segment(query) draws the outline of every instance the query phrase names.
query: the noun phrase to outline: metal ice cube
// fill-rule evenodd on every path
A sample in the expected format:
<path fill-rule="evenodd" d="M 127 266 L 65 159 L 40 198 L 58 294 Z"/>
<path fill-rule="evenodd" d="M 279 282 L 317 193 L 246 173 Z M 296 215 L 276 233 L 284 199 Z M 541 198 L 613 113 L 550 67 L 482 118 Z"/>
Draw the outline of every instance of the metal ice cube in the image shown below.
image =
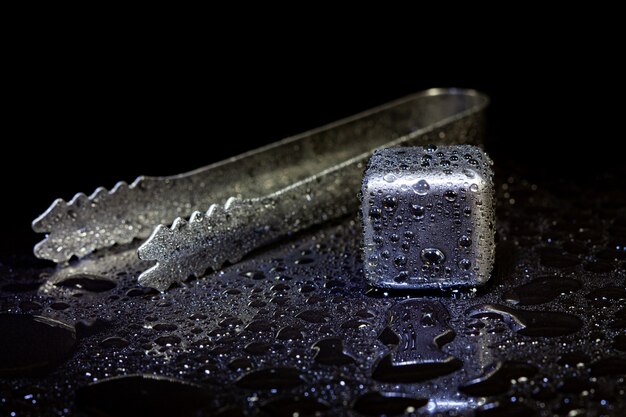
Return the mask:
<path fill-rule="evenodd" d="M 377 150 L 369 161 L 362 184 L 362 217 L 364 233 L 364 273 L 373 286 L 385 288 L 408 289 L 441 288 L 456 286 L 473 286 L 483 284 L 489 279 L 494 260 L 495 251 L 494 236 L 495 232 L 494 193 L 492 161 L 480 148 L 468 145 L 440 146 L 429 145 L 424 147 L 402 147 Z"/>

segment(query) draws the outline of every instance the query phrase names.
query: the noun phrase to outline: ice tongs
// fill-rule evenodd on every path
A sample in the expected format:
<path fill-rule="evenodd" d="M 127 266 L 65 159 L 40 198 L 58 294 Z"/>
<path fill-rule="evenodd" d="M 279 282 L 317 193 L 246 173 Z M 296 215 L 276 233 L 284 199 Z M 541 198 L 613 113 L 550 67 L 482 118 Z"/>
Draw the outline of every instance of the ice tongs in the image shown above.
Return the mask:
<path fill-rule="evenodd" d="M 120 181 L 109 191 L 101 187 L 89 196 L 79 192 L 68 202 L 58 199 L 32 224 L 34 231 L 49 234 L 33 248 L 37 257 L 59 262 L 67 261 L 73 256 L 82 257 L 96 250 L 141 239 L 148 239 L 137 249 L 140 259 L 157 261 L 156 265 L 140 274 L 139 283 L 162 290 L 191 276 L 201 276 L 208 269 L 219 269 L 226 261 L 234 263 L 251 251 L 280 237 L 357 210 L 359 203 L 357 195 L 366 161 L 374 149 L 382 147 L 464 143 L 481 144 L 483 115 L 489 98 L 473 90 L 457 89 L 431 89 L 402 98 L 328 125 L 187 173 L 168 177 L 138 177 L 131 185 Z"/>

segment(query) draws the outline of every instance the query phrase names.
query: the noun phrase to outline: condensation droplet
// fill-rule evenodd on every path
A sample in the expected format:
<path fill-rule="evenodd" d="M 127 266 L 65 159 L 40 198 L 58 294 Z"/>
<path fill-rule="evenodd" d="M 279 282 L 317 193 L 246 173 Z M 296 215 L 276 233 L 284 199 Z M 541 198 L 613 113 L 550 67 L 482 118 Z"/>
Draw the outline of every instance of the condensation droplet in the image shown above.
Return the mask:
<path fill-rule="evenodd" d="M 463 168 L 462 172 L 469 178 L 471 179 L 475 177 L 475 172 L 472 170 L 467 168 Z"/>
<path fill-rule="evenodd" d="M 424 147 L 424 148 L 427 152 L 431 153 L 435 151 L 437 148 L 437 146 L 433 144 L 429 144 Z"/>
<path fill-rule="evenodd" d="M 425 213 L 425 209 L 423 206 L 414 204 L 411 207 L 412 214 L 418 219 L 420 219 L 424 217 Z"/>
<path fill-rule="evenodd" d="M 455 201 L 457 197 L 457 193 L 455 191 L 451 190 L 448 190 L 444 192 L 444 198 L 449 202 L 453 202 Z"/>
<path fill-rule="evenodd" d="M 429 192 L 430 188 L 430 186 L 427 181 L 422 179 L 415 183 L 414 183 L 412 187 L 415 193 L 419 195 L 425 195 Z"/>
<path fill-rule="evenodd" d="M 434 264 L 442 264 L 445 260 L 445 256 L 442 251 L 436 248 L 423 248 L 420 254 L 422 260 L 427 263 Z"/>
<path fill-rule="evenodd" d="M 458 264 L 459 268 L 463 270 L 469 270 L 471 266 L 471 261 L 467 259 L 461 259 Z"/>
<path fill-rule="evenodd" d="M 383 199 L 383 207 L 388 211 L 394 211 L 397 206 L 397 198 L 393 196 L 389 195 Z"/>
<path fill-rule="evenodd" d="M 394 182 L 397 179 L 395 175 L 391 174 L 386 174 L 383 176 L 383 180 L 390 183 Z"/>
<path fill-rule="evenodd" d="M 460 247 L 466 248 L 471 246 L 472 242 L 471 238 L 467 236 L 463 235 L 458 239 L 458 243 Z"/>

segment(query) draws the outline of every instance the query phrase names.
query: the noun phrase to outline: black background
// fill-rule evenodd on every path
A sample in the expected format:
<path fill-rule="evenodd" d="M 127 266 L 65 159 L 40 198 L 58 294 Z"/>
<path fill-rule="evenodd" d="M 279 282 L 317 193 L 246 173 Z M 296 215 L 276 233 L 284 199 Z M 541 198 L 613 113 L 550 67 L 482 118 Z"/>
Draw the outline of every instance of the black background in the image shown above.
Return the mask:
<path fill-rule="evenodd" d="M 621 154 L 615 149 L 625 136 L 619 128 L 623 110 L 620 69 L 612 63 L 609 55 L 592 47 L 583 53 L 576 47 L 566 54 L 558 44 L 539 49 L 511 47 L 506 55 L 501 47 L 475 45 L 467 57 L 454 49 L 442 60 L 416 48 L 403 55 L 392 53 L 376 55 L 373 51 L 351 51 L 349 46 L 331 56 L 324 49 L 302 50 L 292 47 L 270 53 L 264 44 L 246 51 L 235 48 L 219 51 L 209 45 L 197 48 L 163 47 L 159 43 L 89 42 L 68 46 L 40 39 L 35 48 L 16 48 L 16 56 L 7 62 L 12 74 L 7 83 L 11 90 L 4 132 L 3 165 L 2 219 L 3 223 L 0 252 L 27 254 L 40 237 L 30 230 L 30 222 L 56 198 L 70 199 L 78 190 L 89 194 L 98 186 L 111 187 L 119 180 L 131 181 L 138 175 L 168 175 L 187 171 L 426 88 L 454 86 L 480 89 L 491 96 L 488 150 L 533 167 L 539 175 L 550 175 L 573 179 L 620 163 Z"/>

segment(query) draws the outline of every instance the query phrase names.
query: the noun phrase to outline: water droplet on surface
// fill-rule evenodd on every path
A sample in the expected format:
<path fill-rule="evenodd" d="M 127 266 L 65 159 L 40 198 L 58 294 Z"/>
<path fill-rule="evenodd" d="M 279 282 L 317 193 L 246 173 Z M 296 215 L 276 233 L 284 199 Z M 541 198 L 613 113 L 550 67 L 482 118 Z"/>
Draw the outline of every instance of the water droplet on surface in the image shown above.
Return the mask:
<path fill-rule="evenodd" d="M 515 380 L 521 377 L 532 377 L 538 372 L 537 367 L 523 362 L 509 361 L 505 361 L 490 365 L 486 368 L 486 372 L 482 375 L 473 379 L 459 387 L 459 391 L 471 396 L 480 397 L 492 396 L 505 393 L 511 388 L 511 380 Z"/>
<path fill-rule="evenodd" d="M 414 217 L 418 219 L 420 219 L 424 217 L 425 213 L 425 209 L 423 206 L 415 204 L 414 204 L 412 205 L 411 206 L 411 211 Z"/>
<path fill-rule="evenodd" d="M 471 265 L 471 261 L 468 259 L 461 259 L 458 265 L 461 270 L 465 270 L 466 271 L 470 269 Z"/>
<path fill-rule="evenodd" d="M 241 388 L 270 390 L 271 389 L 289 389 L 304 384 L 304 380 L 301 374 L 297 369 L 289 368 L 266 368 L 268 369 L 257 370 L 242 376 L 236 381 L 236 385 Z"/>
<path fill-rule="evenodd" d="M 158 291 L 152 288 L 142 287 L 138 288 L 133 288 L 129 289 L 126 293 L 126 296 L 131 297 L 138 297 L 146 295 L 153 295 L 158 294 Z"/>
<path fill-rule="evenodd" d="M 325 311 L 319 310 L 306 310 L 297 314 L 296 317 L 310 323 L 324 323 L 328 321 L 328 315 Z"/>
<path fill-rule="evenodd" d="M 302 332 L 302 328 L 297 326 L 285 326 L 278 331 L 276 338 L 280 340 L 292 340 L 301 339 L 303 336 Z"/>
<path fill-rule="evenodd" d="M 389 196 L 384 197 L 382 201 L 383 207 L 389 212 L 393 211 L 396 209 L 397 205 L 397 198 L 394 196 L 387 195 Z"/>
<path fill-rule="evenodd" d="M 343 329 L 362 329 L 371 326 L 371 323 L 358 319 L 349 319 L 341 324 L 340 328 Z"/>
<path fill-rule="evenodd" d="M 129 341 L 125 339 L 120 337 L 113 336 L 105 339 L 99 344 L 102 346 L 108 348 L 123 348 L 129 345 Z"/>
<path fill-rule="evenodd" d="M 76 274 L 78 275 L 73 275 L 54 284 L 60 287 L 80 289 L 91 292 L 97 293 L 109 291 L 116 287 L 116 283 L 109 279 L 95 275 L 83 274 Z"/>
<path fill-rule="evenodd" d="M 304 283 L 300 289 L 301 294 L 302 293 L 309 293 L 314 291 L 318 288 L 312 283 Z"/>
<path fill-rule="evenodd" d="M 430 187 L 429 183 L 425 180 L 424 181 L 423 179 L 418 181 L 412 185 L 412 188 L 415 193 L 419 195 L 425 195 L 429 192 L 430 188 Z"/>
<path fill-rule="evenodd" d="M 178 329 L 178 326 L 173 324 L 163 323 L 159 323 L 152 326 L 153 330 L 158 331 L 174 331 Z"/>
<path fill-rule="evenodd" d="M 244 351 L 250 354 L 255 355 L 260 355 L 264 354 L 270 350 L 271 346 L 269 343 L 263 342 L 252 342 L 245 346 Z"/>
<path fill-rule="evenodd" d="M 394 266 L 395 264 L 396 268 L 400 268 L 404 267 L 407 263 L 407 258 L 404 256 L 399 256 L 394 259 Z"/>
<path fill-rule="evenodd" d="M 457 197 L 457 193 L 455 191 L 451 190 L 448 190 L 444 192 L 444 198 L 449 202 L 453 202 L 455 201 Z"/>
<path fill-rule="evenodd" d="M 394 383 L 417 383 L 440 377 L 454 372 L 462 368 L 462 362 L 454 357 L 450 357 L 440 362 L 434 362 L 414 363 L 403 365 L 394 365 L 390 356 L 386 355 L 376 365 L 372 374 L 373 379 L 381 382 Z"/>
<path fill-rule="evenodd" d="M 313 344 L 312 349 L 316 351 L 314 358 L 315 361 L 324 365 L 335 366 L 340 366 L 354 363 L 355 359 L 351 356 L 344 352 L 343 341 L 338 338 L 330 338 L 326 339 L 323 339 Z"/>
<path fill-rule="evenodd" d="M 253 279 L 254 280 L 261 280 L 266 278 L 265 274 L 262 271 L 253 270 L 242 273 L 242 276 Z"/>
<path fill-rule="evenodd" d="M 311 264 L 315 262 L 315 259 L 311 257 L 305 256 L 298 259 L 294 262 L 297 265 L 306 265 Z"/>
<path fill-rule="evenodd" d="M 182 381 L 150 375 L 131 375 L 127 376 L 110 378 L 77 389 L 76 398 L 77 406 L 83 413 L 105 417 L 135 417 L 140 416 L 163 417 L 169 417 L 173 416 L 188 417 L 200 415 L 202 410 L 209 406 L 212 398 L 206 390 L 200 386 Z"/>
<path fill-rule="evenodd" d="M 369 216 L 374 219 L 378 219 L 381 218 L 382 214 L 382 210 L 380 207 L 376 207 L 372 206 L 369 210 Z"/>
<path fill-rule="evenodd" d="M 467 236 L 463 235 L 458 240 L 458 245 L 463 248 L 467 248 L 471 246 L 472 242 L 471 238 Z"/>
<path fill-rule="evenodd" d="M 504 299 L 510 303 L 522 305 L 533 305 L 546 303 L 555 299 L 562 294 L 577 291 L 583 286 L 579 281 L 569 278 L 547 276 L 533 280 L 526 284 L 517 287 L 505 293 Z"/>
<path fill-rule="evenodd" d="M 253 366 L 253 364 L 249 359 L 245 358 L 238 358 L 233 360 L 228 363 L 227 367 L 232 371 L 250 370 Z"/>
<path fill-rule="evenodd" d="M 426 263 L 433 264 L 437 265 L 443 263 L 445 260 L 445 256 L 442 251 L 436 248 L 424 248 L 420 253 L 421 259 Z"/>
<path fill-rule="evenodd" d="M 223 328 L 228 328 L 241 326 L 243 323 L 243 321 L 237 317 L 227 317 L 219 322 L 218 325 Z"/>
<path fill-rule="evenodd" d="M 168 335 L 170 336 L 165 336 L 159 337 L 154 341 L 160 346 L 165 347 L 169 346 L 176 345 L 181 342 L 181 338 L 175 335 Z"/>
<path fill-rule="evenodd" d="M 471 317 L 478 318 L 485 314 L 489 315 L 493 315 L 506 323 L 514 331 L 525 336 L 536 337 L 558 337 L 574 333 L 580 330 L 583 324 L 582 320 L 572 314 L 554 311 L 538 311 L 520 310 L 496 304 L 485 304 L 474 306 L 465 312 Z"/>
<path fill-rule="evenodd" d="M 476 176 L 475 172 L 472 170 L 467 168 L 463 168 L 462 170 L 463 174 L 465 174 L 467 178 L 472 179 Z"/>

